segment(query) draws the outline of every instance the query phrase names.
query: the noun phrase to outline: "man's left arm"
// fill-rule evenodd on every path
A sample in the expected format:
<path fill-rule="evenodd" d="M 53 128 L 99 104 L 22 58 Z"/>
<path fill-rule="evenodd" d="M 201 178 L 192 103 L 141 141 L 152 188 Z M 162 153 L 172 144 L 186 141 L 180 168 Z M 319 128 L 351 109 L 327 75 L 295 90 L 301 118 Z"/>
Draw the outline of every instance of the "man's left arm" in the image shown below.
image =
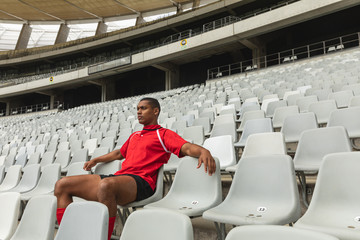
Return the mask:
<path fill-rule="evenodd" d="M 216 169 L 216 165 L 215 161 L 208 150 L 198 145 L 187 142 L 188 143 L 183 144 L 180 151 L 181 155 L 185 156 L 189 156 L 193 157 L 198 158 L 198 164 L 197 168 L 198 168 L 203 164 L 204 164 L 205 172 L 207 172 L 210 176 L 214 173 Z"/>

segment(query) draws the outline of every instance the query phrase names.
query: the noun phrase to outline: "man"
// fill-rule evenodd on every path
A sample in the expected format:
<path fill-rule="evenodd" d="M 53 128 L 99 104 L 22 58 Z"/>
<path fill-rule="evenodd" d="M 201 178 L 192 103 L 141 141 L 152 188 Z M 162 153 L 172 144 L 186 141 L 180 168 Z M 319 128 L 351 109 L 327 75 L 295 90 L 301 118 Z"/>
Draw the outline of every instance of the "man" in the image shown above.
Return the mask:
<path fill-rule="evenodd" d="M 105 155 L 92 159 L 84 164 L 84 169 L 89 170 L 97 164 L 101 162 L 105 163 L 115 160 L 127 159 L 122 163 L 122 168 L 113 175 L 85 175 L 65 177 L 59 180 L 56 184 L 54 193 L 57 198 L 57 216 L 59 225 L 66 207 L 72 202 L 72 197 L 75 196 L 89 200 L 101 202 L 107 206 L 109 210 L 109 240 L 114 227 L 117 205 L 124 205 L 134 201 L 139 201 L 148 197 L 154 193 L 158 169 L 169 160 L 170 154 L 173 153 L 180 157 L 185 156 L 190 156 L 198 158 L 198 169 L 203 163 L 206 172 L 210 175 L 215 172 L 216 165 L 214 160 L 209 151 L 197 145 L 193 144 L 187 142 L 174 132 L 170 130 L 162 128 L 157 121 L 160 111 L 160 106 L 158 101 L 153 98 L 143 98 L 139 103 L 137 107 L 137 114 L 139 123 L 144 125 L 143 131 L 134 132 L 119 150 L 115 150 Z"/>

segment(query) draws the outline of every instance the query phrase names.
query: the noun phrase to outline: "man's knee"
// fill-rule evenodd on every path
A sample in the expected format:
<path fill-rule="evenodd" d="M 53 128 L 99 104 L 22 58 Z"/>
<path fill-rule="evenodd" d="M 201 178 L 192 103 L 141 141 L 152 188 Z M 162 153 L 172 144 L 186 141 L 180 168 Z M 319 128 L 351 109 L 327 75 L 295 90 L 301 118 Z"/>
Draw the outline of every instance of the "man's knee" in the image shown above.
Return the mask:
<path fill-rule="evenodd" d="M 115 189 L 116 183 L 113 178 L 105 178 L 100 181 L 97 195 L 98 195 L 99 200 L 104 199 L 102 198 L 107 198 L 111 196 L 114 196 Z"/>
<path fill-rule="evenodd" d="M 64 193 L 66 192 L 66 190 L 71 182 L 67 177 L 64 177 L 62 178 L 56 182 L 55 186 L 54 193 L 55 196 L 59 196 Z"/>

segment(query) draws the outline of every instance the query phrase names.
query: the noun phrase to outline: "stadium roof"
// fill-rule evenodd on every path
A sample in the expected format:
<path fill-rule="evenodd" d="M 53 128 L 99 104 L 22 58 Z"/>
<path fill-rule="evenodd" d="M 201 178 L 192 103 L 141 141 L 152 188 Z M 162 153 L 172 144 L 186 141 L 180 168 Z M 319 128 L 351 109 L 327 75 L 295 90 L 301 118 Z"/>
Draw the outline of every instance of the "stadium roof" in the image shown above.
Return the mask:
<path fill-rule="evenodd" d="M 77 20 L 102 19 L 112 17 L 136 14 L 140 15 L 142 13 L 180 6 L 183 4 L 192 3 L 197 0 L 100 0 L 102 1 L 96 0 L 1 0 L 0 13 L 0 21 L 22 21 L 26 22 L 31 21 L 59 21 L 63 22 Z"/>

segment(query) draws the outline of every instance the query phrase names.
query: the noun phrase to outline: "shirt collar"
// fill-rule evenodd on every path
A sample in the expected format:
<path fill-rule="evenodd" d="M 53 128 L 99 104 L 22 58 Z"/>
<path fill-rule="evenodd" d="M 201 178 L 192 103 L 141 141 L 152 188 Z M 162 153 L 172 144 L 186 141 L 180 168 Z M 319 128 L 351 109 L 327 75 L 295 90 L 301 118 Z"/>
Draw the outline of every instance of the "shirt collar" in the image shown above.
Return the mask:
<path fill-rule="evenodd" d="M 155 131 L 161 128 L 163 128 L 159 125 L 147 125 L 146 127 L 145 125 L 142 131 Z"/>

